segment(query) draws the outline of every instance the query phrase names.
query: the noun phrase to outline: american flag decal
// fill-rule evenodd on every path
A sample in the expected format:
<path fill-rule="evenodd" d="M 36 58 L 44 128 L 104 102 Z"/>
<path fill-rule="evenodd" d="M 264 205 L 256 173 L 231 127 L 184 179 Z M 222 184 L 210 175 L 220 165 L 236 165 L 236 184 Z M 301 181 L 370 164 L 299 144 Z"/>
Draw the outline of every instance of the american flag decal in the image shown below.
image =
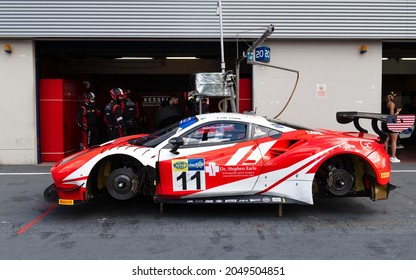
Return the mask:
<path fill-rule="evenodd" d="M 398 115 L 396 116 L 392 115 L 387 117 L 387 126 L 389 130 L 396 132 L 401 132 L 411 127 L 415 122 L 415 115 L 408 115 L 404 114 L 402 115 Z"/>

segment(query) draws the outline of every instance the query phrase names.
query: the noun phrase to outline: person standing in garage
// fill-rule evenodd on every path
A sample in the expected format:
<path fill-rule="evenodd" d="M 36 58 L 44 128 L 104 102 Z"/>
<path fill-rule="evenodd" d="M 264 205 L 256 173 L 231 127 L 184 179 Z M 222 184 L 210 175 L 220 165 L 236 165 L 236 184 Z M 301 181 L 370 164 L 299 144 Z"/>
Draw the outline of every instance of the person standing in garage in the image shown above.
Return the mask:
<path fill-rule="evenodd" d="M 126 125 L 122 113 L 122 108 L 121 106 L 124 94 L 122 88 L 114 88 L 110 90 L 111 101 L 105 106 L 105 111 L 104 120 L 107 126 L 108 130 L 108 136 L 109 140 L 113 140 L 120 137 L 127 135 L 126 130 Z"/>
<path fill-rule="evenodd" d="M 388 153 L 389 145 L 390 143 L 390 149 L 391 153 L 390 162 L 395 163 L 399 163 L 400 161 L 396 156 L 397 145 L 398 137 L 399 133 L 397 132 L 392 131 L 387 127 L 387 123 L 383 122 L 382 124 L 382 128 L 383 132 L 387 133 L 387 137 L 385 141 L 385 149 Z M 384 114 L 397 115 L 401 112 L 401 108 L 396 108 L 396 103 L 395 105 L 394 99 L 397 94 L 392 91 L 392 92 L 385 96 L 385 101 L 383 105 L 382 112 Z"/>
<path fill-rule="evenodd" d="M 127 89 L 127 90 L 124 91 L 124 98 L 122 102 L 122 106 L 123 118 L 125 122 L 126 126 L 126 131 L 127 135 L 132 135 L 137 134 L 137 123 L 139 118 L 139 114 L 138 103 L 131 98 L 131 91 Z"/>
<path fill-rule="evenodd" d="M 96 107 L 95 98 L 95 94 L 92 92 L 88 92 L 83 95 L 83 100 L 76 117 L 77 125 L 81 128 L 83 143 L 83 149 L 87 149 L 93 146 L 98 144 L 99 135 L 98 122 L 101 113 Z"/>
<path fill-rule="evenodd" d="M 160 129 L 176 122 L 180 121 L 184 117 L 180 106 L 179 105 L 179 99 L 177 95 L 174 94 L 170 96 L 169 100 L 164 100 L 161 104 L 161 106 L 154 116 L 154 121 L 156 128 L 156 129 Z"/>

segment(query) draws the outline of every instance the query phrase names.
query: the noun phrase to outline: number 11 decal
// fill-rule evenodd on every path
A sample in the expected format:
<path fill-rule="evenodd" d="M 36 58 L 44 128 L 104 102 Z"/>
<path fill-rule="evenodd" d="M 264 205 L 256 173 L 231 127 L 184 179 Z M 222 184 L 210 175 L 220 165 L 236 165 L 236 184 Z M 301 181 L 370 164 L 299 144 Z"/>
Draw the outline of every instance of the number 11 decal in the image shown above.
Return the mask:
<path fill-rule="evenodd" d="M 205 166 L 203 158 L 198 158 L 196 159 L 192 159 L 172 160 L 173 191 L 197 191 L 206 189 L 205 174 Z"/>
<path fill-rule="evenodd" d="M 204 172 L 198 171 L 197 171 L 192 175 L 193 172 L 183 172 L 178 176 L 176 177 L 176 181 L 179 181 L 181 185 L 181 190 L 201 190 L 202 188 L 201 183 L 201 173 L 203 174 L 202 176 L 205 177 Z M 175 188 L 177 184 L 175 184 Z"/>

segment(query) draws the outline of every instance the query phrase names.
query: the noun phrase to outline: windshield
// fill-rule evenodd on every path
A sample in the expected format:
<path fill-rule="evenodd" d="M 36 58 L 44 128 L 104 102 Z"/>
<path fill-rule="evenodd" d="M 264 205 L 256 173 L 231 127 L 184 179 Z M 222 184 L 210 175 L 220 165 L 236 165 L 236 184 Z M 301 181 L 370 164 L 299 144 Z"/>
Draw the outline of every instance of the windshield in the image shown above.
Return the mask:
<path fill-rule="evenodd" d="M 197 122 L 199 120 L 195 117 L 190 117 L 185 119 L 158 130 L 155 132 L 142 137 L 129 140 L 129 143 L 134 145 L 148 147 L 155 147 L 161 143 L 181 130 L 190 126 Z"/>
<path fill-rule="evenodd" d="M 148 147 L 155 147 L 159 144 L 173 135 L 178 131 L 179 127 L 179 123 L 174 123 L 155 132 L 142 137 L 129 140 L 129 143 L 134 145 Z"/>

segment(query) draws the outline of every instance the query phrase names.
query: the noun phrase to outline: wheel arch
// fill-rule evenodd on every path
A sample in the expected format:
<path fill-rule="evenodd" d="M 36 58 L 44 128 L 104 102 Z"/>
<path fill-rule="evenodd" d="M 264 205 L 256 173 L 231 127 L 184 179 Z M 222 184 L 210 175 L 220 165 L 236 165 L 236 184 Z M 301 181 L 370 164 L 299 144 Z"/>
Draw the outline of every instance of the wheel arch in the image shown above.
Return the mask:
<path fill-rule="evenodd" d="M 135 174 L 143 179 L 146 173 L 146 169 L 142 163 L 136 158 L 130 155 L 122 154 L 112 154 L 114 155 L 109 155 L 99 160 L 93 167 L 88 178 L 86 186 L 88 191 L 89 196 L 92 197 L 101 192 L 106 191 L 106 186 L 107 180 L 113 170 L 124 167 L 127 168 L 132 169 Z"/>
<path fill-rule="evenodd" d="M 313 194 L 323 194 L 327 195 L 329 174 L 332 169 L 341 169 L 346 171 L 351 174 L 353 180 L 351 193 L 344 196 L 349 196 L 359 194 L 369 194 L 370 190 L 368 185 L 365 184 L 364 176 L 369 176 L 374 178 L 378 178 L 378 175 L 376 171 L 376 166 L 366 157 L 360 154 L 352 153 L 337 153 L 325 158 L 316 168 L 313 185 Z"/>

